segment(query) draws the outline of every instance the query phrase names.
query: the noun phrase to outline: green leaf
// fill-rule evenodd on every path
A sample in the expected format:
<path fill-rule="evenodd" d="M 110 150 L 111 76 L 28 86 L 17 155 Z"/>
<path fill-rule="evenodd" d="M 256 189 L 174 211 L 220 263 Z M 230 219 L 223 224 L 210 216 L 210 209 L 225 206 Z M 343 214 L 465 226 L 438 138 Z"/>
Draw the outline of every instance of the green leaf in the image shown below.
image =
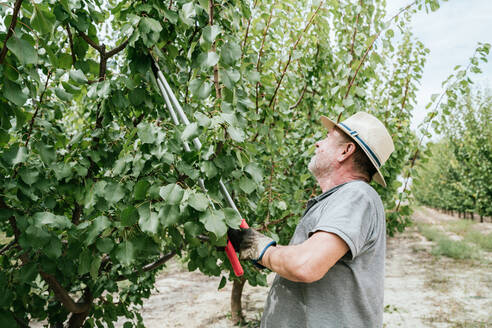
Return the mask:
<path fill-rule="evenodd" d="M 206 230 L 214 233 L 217 238 L 220 238 L 225 235 L 227 231 L 227 227 L 225 223 L 225 216 L 223 210 L 215 210 L 209 209 L 200 217 L 200 221 L 204 224 Z"/>
<path fill-rule="evenodd" d="M 137 133 L 140 139 L 143 144 L 148 143 L 153 143 L 156 139 L 154 131 L 151 125 L 147 123 L 139 123 Z"/>
<path fill-rule="evenodd" d="M 201 163 L 201 171 L 204 172 L 207 177 L 207 178 L 211 178 L 215 177 L 218 173 L 218 171 L 215 165 L 212 161 L 205 161 Z"/>
<path fill-rule="evenodd" d="M 225 276 L 222 276 L 221 280 L 218 287 L 218 290 L 223 289 L 221 288 L 225 287 L 227 280 Z"/>
<path fill-rule="evenodd" d="M 32 217 L 34 224 L 39 227 L 48 226 L 54 228 L 63 229 L 70 228 L 72 225 L 71 221 L 67 217 L 60 215 L 55 215 L 49 212 L 36 212 Z"/>
<path fill-rule="evenodd" d="M 108 183 L 105 188 L 104 191 L 104 198 L 110 203 L 116 203 L 118 202 L 125 197 L 126 191 L 119 183 Z"/>
<path fill-rule="evenodd" d="M 164 8 L 163 15 L 164 13 L 164 17 L 168 19 L 171 24 L 176 24 L 178 20 L 178 14 L 175 12 Z"/>
<path fill-rule="evenodd" d="M 69 164 L 65 163 L 62 162 L 62 163 L 59 162 L 52 166 L 57 180 L 61 180 L 70 176 L 71 176 L 72 172 L 71 167 Z"/>
<path fill-rule="evenodd" d="M 222 69 L 221 68 L 220 73 L 221 80 L 228 89 L 233 90 L 236 83 L 237 82 L 238 82 L 240 78 L 240 74 L 237 70 L 233 69 Z"/>
<path fill-rule="evenodd" d="M 26 161 L 27 157 L 27 151 L 26 147 L 15 145 L 13 145 L 2 154 L 3 159 L 12 167 L 18 164 Z"/>
<path fill-rule="evenodd" d="M 95 257 L 92 261 L 90 265 L 90 274 L 92 279 L 95 280 L 99 277 L 99 268 L 101 264 L 101 257 Z"/>
<path fill-rule="evenodd" d="M 198 134 L 198 124 L 195 122 L 194 122 L 190 124 L 186 126 L 186 127 L 181 135 L 181 139 L 182 141 L 186 141 L 197 136 Z"/>
<path fill-rule="evenodd" d="M 78 69 L 76 70 L 71 70 L 69 73 L 69 77 L 75 82 L 79 84 L 84 84 L 88 82 L 88 80 L 82 70 Z"/>
<path fill-rule="evenodd" d="M 8 143 L 10 139 L 10 137 L 9 133 L 2 129 L 0 129 L 0 146 L 2 146 Z"/>
<path fill-rule="evenodd" d="M 49 165 L 53 163 L 56 159 L 56 153 L 54 147 L 51 145 L 47 145 L 41 142 L 36 142 L 33 148 L 35 148 L 39 153 L 42 161 L 47 165 Z"/>
<path fill-rule="evenodd" d="M 199 64 L 200 65 L 202 69 L 206 70 L 207 68 L 212 67 L 218 63 L 219 59 L 219 57 L 216 52 L 212 51 L 208 51 L 210 52 L 204 52 L 199 55 L 197 59 Z"/>
<path fill-rule="evenodd" d="M 40 227 L 32 225 L 26 229 L 27 241 L 28 246 L 30 246 L 34 248 L 39 248 L 43 247 L 48 243 L 51 238 L 51 234 L 46 231 Z"/>
<path fill-rule="evenodd" d="M 195 17 L 195 12 L 194 3 L 192 2 L 188 2 L 182 6 L 182 8 L 179 13 L 180 18 L 183 23 L 189 26 L 193 26 L 194 22 L 193 18 Z"/>
<path fill-rule="evenodd" d="M 206 42 L 210 44 L 212 44 L 215 40 L 217 36 L 221 33 L 221 29 L 218 25 L 214 25 L 212 26 L 208 25 L 203 29 L 202 34 L 200 41 L 200 43 Z"/>
<path fill-rule="evenodd" d="M 84 245 L 89 245 L 93 244 L 93 243 L 99 234 L 106 229 L 111 226 L 111 222 L 109 220 L 106 216 L 99 216 L 93 220 L 90 225 L 88 231 L 87 236 L 84 242 L 86 244 Z"/>
<path fill-rule="evenodd" d="M 139 220 L 138 222 L 140 227 L 143 232 L 147 232 L 152 234 L 156 234 L 157 232 L 159 221 L 157 213 L 150 210 L 150 206 L 145 205 L 138 208 Z"/>
<path fill-rule="evenodd" d="M 136 223 L 138 219 L 138 212 L 136 208 L 132 206 L 130 206 L 126 208 L 121 212 L 121 224 L 124 226 L 130 226 Z"/>
<path fill-rule="evenodd" d="M 18 324 L 13 315 L 10 311 L 5 311 L 7 310 L 0 309 L 0 322 L 2 322 L 3 327 L 6 328 L 14 328 L 18 327 Z"/>
<path fill-rule="evenodd" d="M 248 194 L 252 193 L 256 188 L 256 184 L 252 180 L 248 178 L 243 176 L 240 180 L 239 182 L 239 186 L 241 189 L 242 190 Z"/>
<path fill-rule="evenodd" d="M 245 171 L 250 174 L 255 182 L 259 184 L 262 180 L 263 178 L 263 174 L 261 169 L 258 165 L 254 163 L 250 163 L 245 167 Z"/>
<path fill-rule="evenodd" d="M 162 29 L 162 27 L 158 20 L 148 17 L 144 17 L 140 19 L 139 27 L 140 31 L 144 33 L 147 33 L 152 31 L 155 32 L 159 33 Z"/>
<path fill-rule="evenodd" d="M 23 65 L 32 64 L 36 64 L 38 61 L 38 56 L 36 51 L 34 47 L 27 41 L 23 39 L 19 39 L 14 34 L 7 42 L 7 46 Z"/>
<path fill-rule="evenodd" d="M 134 191 L 134 196 L 135 200 L 141 200 L 145 199 L 148 188 L 149 190 L 150 184 L 147 180 L 140 180 L 135 184 Z"/>
<path fill-rule="evenodd" d="M 212 84 L 204 79 L 199 78 L 191 81 L 189 85 L 190 90 L 193 94 L 193 95 L 199 99 L 203 99 L 207 98 L 210 94 L 212 90 Z"/>
<path fill-rule="evenodd" d="M 3 93 L 4 97 L 13 103 L 18 106 L 22 106 L 27 100 L 28 96 L 23 91 L 21 87 L 21 86 L 16 83 L 6 79 L 4 81 Z"/>
<path fill-rule="evenodd" d="M 202 212 L 206 210 L 208 208 L 209 202 L 209 201 L 205 194 L 201 193 L 195 193 L 191 194 L 188 200 L 188 204 L 195 209 Z"/>
<path fill-rule="evenodd" d="M 175 205 L 167 205 L 163 207 L 162 207 L 159 212 L 159 219 L 163 227 L 168 227 L 177 223 L 178 223 L 180 216 L 179 207 Z"/>
<path fill-rule="evenodd" d="M 221 61 L 226 65 L 231 66 L 229 65 L 234 65 L 237 60 L 241 58 L 241 48 L 237 43 L 233 42 L 227 42 L 221 49 L 220 53 Z"/>
<path fill-rule="evenodd" d="M 244 132 L 240 128 L 233 126 L 228 126 L 227 129 L 227 131 L 232 139 L 237 142 L 242 142 L 245 140 L 245 136 Z"/>
<path fill-rule="evenodd" d="M 38 272 L 36 263 L 31 262 L 26 264 L 21 267 L 19 276 L 20 280 L 20 282 L 25 283 L 29 282 L 35 279 L 36 276 Z"/>
<path fill-rule="evenodd" d="M 119 244 L 115 252 L 115 256 L 118 261 L 122 264 L 126 266 L 128 266 L 133 262 L 134 258 L 134 247 L 131 241 L 126 241 Z"/>
<path fill-rule="evenodd" d="M 226 208 L 222 211 L 224 211 L 225 217 L 225 221 L 227 225 L 228 226 L 232 228 L 238 229 L 242 221 L 242 219 L 238 213 L 237 212 L 237 211 L 231 208 Z"/>
<path fill-rule="evenodd" d="M 197 236 L 201 229 L 200 230 L 200 225 L 194 222 L 188 221 L 183 226 L 185 233 L 193 237 Z"/>
<path fill-rule="evenodd" d="M 92 259 L 92 255 L 90 251 L 87 249 L 85 249 L 80 253 L 79 258 L 78 275 L 82 275 L 89 272 Z"/>
<path fill-rule="evenodd" d="M 35 29 L 43 34 L 50 34 L 55 24 L 56 19 L 55 15 L 45 8 L 38 5 L 34 4 L 34 9 L 33 14 L 30 21 L 31 23 L 31 27 Z"/>
<path fill-rule="evenodd" d="M 62 245 L 61 241 L 57 238 L 51 238 L 49 242 L 46 246 L 43 247 L 43 250 L 47 256 L 53 259 L 59 258 L 61 256 L 62 250 Z"/>
<path fill-rule="evenodd" d="M 60 88 L 55 88 L 55 94 L 62 100 L 66 101 L 70 101 L 73 99 L 73 95 L 65 91 L 64 89 Z"/>
<path fill-rule="evenodd" d="M 179 185 L 175 184 L 170 184 L 160 188 L 159 194 L 167 203 L 172 205 L 179 204 L 180 202 L 183 197 L 184 191 Z"/>
<path fill-rule="evenodd" d="M 23 167 L 19 170 L 19 176 L 20 174 L 21 178 L 26 184 L 31 185 L 37 181 L 38 179 L 39 173 L 40 172 L 31 168 Z"/>
<path fill-rule="evenodd" d="M 114 245 L 113 241 L 109 238 L 103 238 L 97 240 L 96 245 L 97 249 L 102 253 L 108 253 L 113 249 Z"/>

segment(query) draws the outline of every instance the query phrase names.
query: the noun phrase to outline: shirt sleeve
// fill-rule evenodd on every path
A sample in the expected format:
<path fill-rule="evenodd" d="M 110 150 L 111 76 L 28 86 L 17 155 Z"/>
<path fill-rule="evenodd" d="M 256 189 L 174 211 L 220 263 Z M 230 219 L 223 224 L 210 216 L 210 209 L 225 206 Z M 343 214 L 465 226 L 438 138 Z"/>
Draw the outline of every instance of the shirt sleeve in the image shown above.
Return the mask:
<path fill-rule="evenodd" d="M 351 252 L 352 259 L 356 258 L 364 248 L 370 230 L 373 223 L 373 218 L 374 207 L 371 199 L 367 193 L 358 188 L 342 188 L 333 195 L 334 197 L 327 202 L 320 213 L 320 218 L 317 223 L 311 230 L 309 236 L 318 231 L 329 232 L 335 234 L 345 241 Z"/>

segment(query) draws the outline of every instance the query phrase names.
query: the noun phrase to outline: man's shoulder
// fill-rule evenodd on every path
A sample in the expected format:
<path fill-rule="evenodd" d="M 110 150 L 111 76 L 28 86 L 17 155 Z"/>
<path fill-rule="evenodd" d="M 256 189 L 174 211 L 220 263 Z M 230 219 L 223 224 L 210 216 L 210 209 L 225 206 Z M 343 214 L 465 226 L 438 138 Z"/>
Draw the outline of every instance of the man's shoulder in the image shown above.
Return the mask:
<path fill-rule="evenodd" d="M 360 180 L 354 180 L 346 183 L 340 186 L 340 188 L 335 192 L 349 192 L 362 194 L 366 194 L 369 196 L 375 196 L 379 197 L 379 194 L 377 192 L 371 185 L 364 181 Z"/>

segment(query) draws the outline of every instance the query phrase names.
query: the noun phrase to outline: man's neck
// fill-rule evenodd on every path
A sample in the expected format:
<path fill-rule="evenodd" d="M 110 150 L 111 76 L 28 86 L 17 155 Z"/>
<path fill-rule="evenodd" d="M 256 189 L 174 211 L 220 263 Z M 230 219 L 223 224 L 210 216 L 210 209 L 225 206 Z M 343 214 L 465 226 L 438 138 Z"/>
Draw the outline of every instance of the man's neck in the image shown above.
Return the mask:
<path fill-rule="evenodd" d="M 367 178 L 364 175 L 357 173 L 338 171 L 340 172 L 332 172 L 329 174 L 324 176 L 316 177 L 316 179 L 323 193 L 338 185 L 348 182 L 357 180 L 361 180 L 367 182 Z"/>

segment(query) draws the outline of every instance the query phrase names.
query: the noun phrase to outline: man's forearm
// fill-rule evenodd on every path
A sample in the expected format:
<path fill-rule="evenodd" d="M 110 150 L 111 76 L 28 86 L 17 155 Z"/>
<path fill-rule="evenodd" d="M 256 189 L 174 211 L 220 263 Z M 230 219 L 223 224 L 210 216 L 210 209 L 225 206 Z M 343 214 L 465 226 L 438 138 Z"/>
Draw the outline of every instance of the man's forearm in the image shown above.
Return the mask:
<path fill-rule="evenodd" d="M 294 245 L 292 246 L 281 246 L 269 247 L 266 251 L 260 263 L 264 266 L 277 273 L 281 276 L 289 280 L 297 282 L 310 282 L 309 275 L 306 271 L 308 268 L 299 254 L 302 254 L 301 245 Z"/>
<path fill-rule="evenodd" d="M 297 282 L 305 282 L 307 283 L 316 281 L 322 278 L 327 272 L 349 249 L 346 243 L 339 237 L 333 234 L 324 232 L 318 232 L 301 244 L 295 245 L 270 247 L 266 250 L 260 263 L 286 279 Z"/>

